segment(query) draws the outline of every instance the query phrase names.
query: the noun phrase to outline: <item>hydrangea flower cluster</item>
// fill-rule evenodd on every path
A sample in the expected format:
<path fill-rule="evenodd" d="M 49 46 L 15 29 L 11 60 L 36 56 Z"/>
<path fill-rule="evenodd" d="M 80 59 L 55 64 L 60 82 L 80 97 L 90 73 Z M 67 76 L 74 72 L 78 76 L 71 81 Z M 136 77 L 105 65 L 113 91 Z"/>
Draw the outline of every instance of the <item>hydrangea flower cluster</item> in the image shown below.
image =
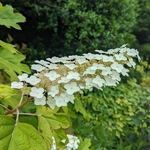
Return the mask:
<path fill-rule="evenodd" d="M 88 53 L 81 56 L 75 55 L 67 57 L 60 57 L 62 58 L 57 57 L 47 58 L 47 60 L 36 60 L 35 63 L 30 68 L 37 72 L 30 76 L 26 75 L 28 74 L 23 74 L 18 76 L 20 82 L 12 82 L 11 87 L 14 88 L 21 89 L 25 94 L 29 95 L 34 98 L 34 105 L 49 105 L 50 109 L 54 109 L 56 105 L 57 107 L 66 106 L 68 102 L 74 103 L 74 93 L 80 92 L 84 89 L 92 90 L 94 87 L 100 89 L 104 86 L 114 86 L 121 81 L 121 75 L 128 77 L 129 67 L 135 67 L 134 57 L 140 61 L 139 54 L 137 50 L 128 48 L 124 45 L 122 47 L 114 49 L 110 49 L 106 52 L 100 50 L 96 50 L 97 54 Z M 28 87 L 31 90 L 27 90 Z"/>
<path fill-rule="evenodd" d="M 77 136 L 67 134 L 67 135 L 69 142 L 67 144 L 65 149 L 63 150 L 77 150 L 79 146 L 80 140 L 79 141 L 78 137 L 75 137 Z M 54 137 L 52 137 L 52 148 L 49 150 L 57 150 L 56 146 L 56 142 Z M 65 140 L 61 141 L 65 143 Z"/>

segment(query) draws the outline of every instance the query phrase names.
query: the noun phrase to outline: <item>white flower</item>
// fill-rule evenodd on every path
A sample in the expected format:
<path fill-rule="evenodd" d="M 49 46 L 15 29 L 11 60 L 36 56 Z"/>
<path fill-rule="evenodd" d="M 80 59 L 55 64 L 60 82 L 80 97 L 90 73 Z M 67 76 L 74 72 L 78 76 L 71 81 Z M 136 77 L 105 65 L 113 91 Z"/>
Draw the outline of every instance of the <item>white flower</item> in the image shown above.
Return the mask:
<path fill-rule="evenodd" d="M 115 54 L 114 57 L 115 55 L 116 60 L 127 60 L 127 59 L 121 52 L 120 54 Z"/>
<path fill-rule="evenodd" d="M 57 57 L 56 58 L 55 56 L 51 58 L 47 58 L 47 60 L 53 63 L 57 63 L 61 62 L 61 58 Z"/>
<path fill-rule="evenodd" d="M 37 64 L 33 64 L 32 66 L 31 64 L 31 69 L 33 70 L 37 70 L 35 71 L 40 72 L 45 69 L 45 67 L 41 65 Z"/>
<path fill-rule="evenodd" d="M 93 59 L 95 59 L 96 54 L 89 53 L 87 54 L 83 54 L 85 57 L 86 58 L 90 60 Z M 100 56 L 99 54 L 98 56 Z"/>
<path fill-rule="evenodd" d="M 80 142 L 81 141 L 77 138 L 79 137 L 75 137 L 77 136 L 67 134 L 67 136 L 69 141 L 67 145 L 66 146 L 65 150 L 77 150 Z"/>
<path fill-rule="evenodd" d="M 18 77 L 20 81 L 24 81 L 28 78 L 28 74 L 24 73 L 22 75 L 18 75 Z"/>
<path fill-rule="evenodd" d="M 32 84 L 30 85 L 35 85 L 41 81 L 42 80 L 33 75 L 30 76 L 30 77 L 26 79 L 26 82 Z"/>
<path fill-rule="evenodd" d="M 57 82 L 60 83 L 67 83 L 71 80 L 66 77 L 61 77 L 61 79 Z"/>
<path fill-rule="evenodd" d="M 77 65 L 73 64 L 64 64 L 65 66 L 72 70 L 73 69 L 77 67 Z"/>
<path fill-rule="evenodd" d="M 62 96 L 67 103 L 69 102 L 74 103 L 74 95 L 70 95 L 66 93 L 62 93 L 61 96 L 61 98 Z"/>
<path fill-rule="evenodd" d="M 92 82 L 93 78 L 85 78 L 86 86 L 85 88 L 90 90 L 94 89 L 93 88 L 96 84 Z"/>
<path fill-rule="evenodd" d="M 84 63 L 87 63 L 89 61 L 83 56 L 79 56 L 81 57 L 76 58 L 76 63 L 77 61 L 80 65 Z"/>
<path fill-rule="evenodd" d="M 107 56 L 103 55 L 102 59 L 103 57 L 103 62 L 114 62 L 114 60 L 112 56 Z"/>
<path fill-rule="evenodd" d="M 53 99 L 51 96 L 48 96 L 47 101 L 47 103 L 51 109 L 54 109 L 56 105 L 56 101 L 55 103 L 54 97 Z"/>
<path fill-rule="evenodd" d="M 102 70 L 101 74 L 105 76 L 112 74 L 112 71 L 110 67 L 104 67 L 106 68 Z"/>
<path fill-rule="evenodd" d="M 129 70 L 125 68 L 124 67 L 121 73 L 123 76 L 130 76 L 128 74 Z"/>
<path fill-rule="evenodd" d="M 65 100 L 65 96 L 64 98 L 61 94 L 60 96 L 56 96 L 54 97 L 56 106 L 60 107 L 63 106 L 67 106 L 67 102 Z"/>
<path fill-rule="evenodd" d="M 42 60 L 38 61 L 40 60 L 35 60 L 35 62 L 45 66 L 46 65 L 50 63 L 44 60 Z"/>
<path fill-rule="evenodd" d="M 65 84 L 64 87 L 65 88 L 67 93 L 70 95 L 71 95 L 76 92 L 81 90 L 80 89 L 79 87 L 78 87 L 76 82 L 70 82 L 72 83 Z"/>
<path fill-rule="evenodd" d="M 58 69 L 58 65 L 56 64 L 46 64 L 45 66 L 49 69 Z"/>
<path fill-rule="evenodd" d="M 133 49 L 128 49 L 127 51 L 127 55 L 131 56 L 135 57 L 133 56 L 138 56 L 139 52 L 137 50 Z"/>
<path fill-rule="evenodd" d="M 122 66 L 124 65 L 117 63 L 119 62 L 113 62 L 115 63 L 111 64 L 111 68 L 115 70 L 119 73 L 121 73 L 124 67 Z"/>
<path fill-rule="evenodd" d="M 105 69 L 104 65 L 102 64 L 93 63 L 93 64 L 90 68 L 91 70 L 95 70 L 100 69 L 100 70 Z"/>
<path fill-rule="evenodd" d="M 135 68 L 136 63 L 134 62 L 132 58 L 129 58 L 129 62 L 126 64 L 130 67 L 134 66 L 133 67 Z"/>
<path fill-rule="evenodd" d="M 41 98 L 45 95 L 43 95 L 44 90 L 45 89 L 41 88 L 32 87 L 31 89 L 30 96 L 37 98 Z"/>
<path fill-rule="evenodd" d="M 50 72 L 43 74 L 50 79 L 52 81 L 53 81 L 57 78 L 61 76 L 54 71 L 50 71 Z"/>
<path fill-rule="evenodd" d="M 103 79 L 98 75 L 91 81 L 96 84 L 100 87 L 102 87 L 105 82 L 105 80 Z"/>
<path fill-rule="evenodd" d="M 59 91 L 58 85 L 55 85 L 54 87 L 53 85 L 48 93 L 48 95 L 51 95 L 53 97 L 60 92 Z"/>
<path fill-rule="evenodd" d="M 37 105 L 45 105 L 46 103 L 46 97 L 44 96 L 41 98 L 36 98 L 35 96 L 34 100 L 34 104 Z"/>
<path fill-rule="evenodd" d="M 80 74 L 76 72 L 70 71 L 69 70 L 67 77 L 67 79 L 69 79 L 72 80 L 70 79 L 80 80 Z"/>
<path fill-rule="evenodd" d="M 12 82 L 11 84 L 11 88 L 14 88 L 19 89 L 23 88 L 23 82 Z"/>
<path fill-rule="evenodd" d="M 87 71 L 84 71 L 83 75 L 88 74 L 95 74 L 96 69 L 95 71 L 93 68 L 89 67 L 85 70 Z"/>
<path fill-rule="evenodd" d="M 116 71 L 112 71 L 111 79 L 112 78 L 114 80 L 121 81 L 120 74 Z"/>
<path fill-rule="evenodd" d="M 106 86 L 116 86 L 116 80 L 114 80 L 110 77 L 106 76 L 104 77 L 106 82 L 105 83 Z"/>
<path fill-rule="evenodd" d="M 109 54 L 113 54 L 116 53 L 121 49 L 117 48 L 115 49 L 110 49 L 106 52 Z"/>

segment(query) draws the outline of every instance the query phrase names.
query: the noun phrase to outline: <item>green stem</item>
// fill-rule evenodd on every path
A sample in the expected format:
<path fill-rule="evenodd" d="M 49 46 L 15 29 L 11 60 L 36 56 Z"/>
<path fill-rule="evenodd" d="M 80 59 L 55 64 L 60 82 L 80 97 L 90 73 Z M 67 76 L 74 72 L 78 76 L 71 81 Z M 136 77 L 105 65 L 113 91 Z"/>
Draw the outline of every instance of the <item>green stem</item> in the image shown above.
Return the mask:
<path fill-rule="evenodd" d="M 12 114 L 17 111 L 18 108 L 18 110 L 24 106 L 29 102 L 31 102 L 29 101 L 33 98 L 31 97 L 29 98 L 28 98 L 25 102 L 20 105 L 19 104 L 15 109 L 11 110 L 8 110 L 4 115 Z M 18 103 L 20 104 L 20 102 Z"/>

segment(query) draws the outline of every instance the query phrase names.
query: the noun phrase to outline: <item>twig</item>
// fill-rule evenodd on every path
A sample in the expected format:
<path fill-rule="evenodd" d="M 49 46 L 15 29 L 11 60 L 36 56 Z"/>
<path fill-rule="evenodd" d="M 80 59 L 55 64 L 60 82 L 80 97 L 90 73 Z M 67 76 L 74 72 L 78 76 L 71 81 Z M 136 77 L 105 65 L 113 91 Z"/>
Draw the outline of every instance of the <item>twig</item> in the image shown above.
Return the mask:
<path fill-rule="evenodd" d="M 23 100 L 24 93 L 22 93 L 19 103 L 16 109 L 17 116 L 16 117 L 16 125 L 17 125 L 19 117 L 19 107 L 20 107 Z"/>
<path fill-rule="evenodd" d="M 5 115 L 12 114 L 15 112 L 16 112 L 17 108 L 19 110 L 21 108 L 29 102 L 32 98 L 31 96 L 30 98 L 28 98 L 25 102 L 20 105 L 19 104 L 15 109 L 7 111 L 5 114 Z M 20 102 L 18 103 L 20 104 Z"/>
<path fill-rule="evenodd" d="M 37 114 L 25 113 L 19 113 L 19 115 L 23 115 L 34 116 L 40 116 Z M 14 112 L 13 114 L 18 114 Z"/>
<path fill-rule="evenodd" d="M 5 106 L 1 104 L 0 105 L 0 106 L 4 108 L 8 111 L 10 111 L 10 109 L 9 109 Z"/>

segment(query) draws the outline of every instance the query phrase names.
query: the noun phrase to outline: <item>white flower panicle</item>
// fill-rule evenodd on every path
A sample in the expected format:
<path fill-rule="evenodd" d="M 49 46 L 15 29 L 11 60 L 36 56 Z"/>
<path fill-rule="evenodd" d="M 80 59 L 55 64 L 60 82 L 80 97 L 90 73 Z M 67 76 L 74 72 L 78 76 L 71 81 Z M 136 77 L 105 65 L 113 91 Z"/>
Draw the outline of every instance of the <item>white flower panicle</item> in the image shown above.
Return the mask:
<path fill-rule="evenodd" d="M 74 94 L 77 92 L 81 92 L 81 94 L 83 89 L 93 90 L 93 87 L 100 89 L 105 86 L 114 86 L 121 81 L 121 75 L 128 77 L 129 67 L 135 67 L 136 63 L 134 62 L 134 58 L 136 58 L 140 61 L 138 50 L 127 48 L 124 44 L 121 48 L 111 49 L 106 52 L 100 50 L 96 50 L 97 54 L 93 54 L 89 53 L 82 56 L 72 55 L 74 56 L 64 57 L 61 58 L 57 57 L 47 58 L 47 60 L 39 60 L 41 61 L 36 60 L 34 64 L 30 68 L 37 72 L 28 77 L 27 73 L 18 76 L 20 82 L 12 82 L 11 87 L 23 90 L 24 87 L 30 87 L 31 89 L 28 94 L 36 100 L 34 101 L 35 105 L 43 105 L 47 104 L 52 109 L 54 109 L 56 105 L 57 107 L 66 106 L 68 102 L 74 103 Z"/>

